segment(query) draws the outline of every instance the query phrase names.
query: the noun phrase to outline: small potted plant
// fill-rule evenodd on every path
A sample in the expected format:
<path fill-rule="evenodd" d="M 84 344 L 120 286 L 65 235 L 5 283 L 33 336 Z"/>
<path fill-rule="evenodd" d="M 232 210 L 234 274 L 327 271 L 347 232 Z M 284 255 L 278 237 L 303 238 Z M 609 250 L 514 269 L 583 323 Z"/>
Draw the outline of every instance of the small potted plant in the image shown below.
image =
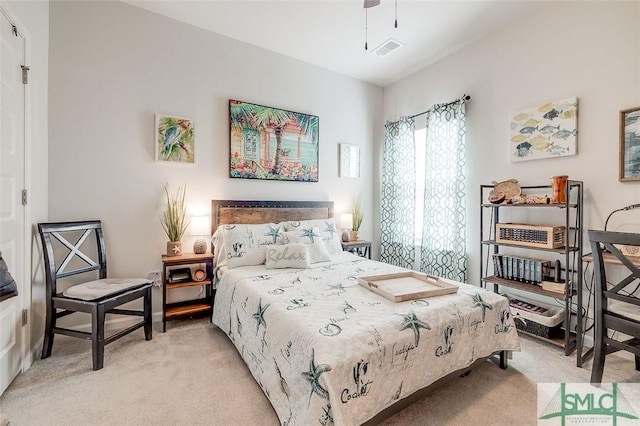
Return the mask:
<path fill-rule="evenodd" d="M 352 204 L 352 208 L 351 210 L 353 218 L 352 231 L 351 230 L 350 240 L 355 241 L 359 240 L 359 231 L 362 223 L 363 217 L 363 213 L 361 205 L 361 196 L 357 196 L 354 200 Z"/>
<path fill-rule="evenodd" d="M 182 254 L 182 245 L 181 240 L 189 225 L 189 221 L 186 215 L 186 206 L 185 201 L 186 185 L 179 187 L 174 193 L 170 193 L 168 186 L 165 184 L 166 204 L 161 217 L 161 224 L 169 240 L 167 243 L 167 256 L 174 256 Z"/>

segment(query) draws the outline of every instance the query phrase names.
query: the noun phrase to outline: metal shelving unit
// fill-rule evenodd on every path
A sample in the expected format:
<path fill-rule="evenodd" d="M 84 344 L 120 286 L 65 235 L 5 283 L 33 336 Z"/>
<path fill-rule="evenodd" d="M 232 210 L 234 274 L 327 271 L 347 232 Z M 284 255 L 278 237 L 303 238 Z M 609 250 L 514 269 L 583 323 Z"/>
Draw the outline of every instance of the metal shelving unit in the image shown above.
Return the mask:
<path fill-rule="evenodd" d="M 575 349 L 578 368 L 582 365 L 584 359 L 583 350 L 583 309 L 582 305 L 583 273 L 582 263 L 583 231 L 583 182 L 574 180 L 567 180 L 565 190 L 567 195 L 565 203 L 549 204 L 500 204 L 484 203 L 494 185 L 480 185 L 480 216 L 481 268 L 480 275 L 483 285 L 493 284 L 495 292 L 500 292 L 501 287 L 511 288 L 564 302 L 565 314 L 563 323 L 564 339 L 543 339 L 548 342 L 562 347 L 568 357 Z M 506 249 L 510 250 L 509 255 L 523 250 L 546 252 L 548 257 L 560 259 L 562 266 L 562 272 L 566 286 L 564 294 L 548 291 L 539 286 L 496 276 L 491 258 L 495 254 L 504 254 Z M 500 211 L 512 222 L 534 224 L 539 219 L 541 223 L 555 221 L 554 225 L 564 225 L 564 247 L 552 249 L 497 242 L 495 233 L 496 225 L 500 220 Z M 521 186 L 524 194 L 552 193 L 552 185 Z M 575 331 L 571 329 L 572 312 L 576 314 Z"/>

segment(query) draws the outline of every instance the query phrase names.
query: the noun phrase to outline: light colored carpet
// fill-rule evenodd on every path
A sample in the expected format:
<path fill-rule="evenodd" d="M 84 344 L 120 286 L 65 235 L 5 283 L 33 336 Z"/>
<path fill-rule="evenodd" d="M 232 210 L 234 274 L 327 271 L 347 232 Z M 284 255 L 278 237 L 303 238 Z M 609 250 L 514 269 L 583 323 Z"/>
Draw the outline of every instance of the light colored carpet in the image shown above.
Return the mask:
<path fill-rule="evenodd" d="M 90 342 L 56 335 L 52 356 L 45 360 L 38 359 L 26 373 L 19 375 L 0 399 L 0 411 L 9 421 L 11 426 L 43 425 L 279 425 L 278 418 L 226 335 L 205 319 L 169 323 L 167 333 L 160 333 L 156 323 L 152 342 L 144 341 L 142 331 L 131 334 L 107 346 L 105 353 L 105 368 L 92 372 Z M 522 338 L 522 352 L 514 354 L 506 372 L 490 361 L 473 370 L 470 375 L 453 379 L 422 399 L 384 421 L 382 425 L 534 425 L 536 421 L 536 383 L 589 382 L 591 361 L 581 369 L 575 367 L 575 356 L 565 357 L 559 349 L 536 341 Z M 639 382 L 640 374 L 634 370 L 633 361 L 609 356 L 605 368 L 604 382 Z"/>

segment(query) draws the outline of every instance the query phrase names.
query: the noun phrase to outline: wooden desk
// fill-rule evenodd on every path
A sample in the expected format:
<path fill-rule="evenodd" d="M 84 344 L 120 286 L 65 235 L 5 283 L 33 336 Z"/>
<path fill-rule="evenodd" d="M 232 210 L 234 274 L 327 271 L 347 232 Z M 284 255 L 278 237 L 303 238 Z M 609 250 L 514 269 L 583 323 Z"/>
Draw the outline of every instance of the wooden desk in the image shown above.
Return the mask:
<path fill-rule="evenodd" d="M 619 259 L 610 253 L 603 253 L 603 259 L 604 263 L 622 265 Z M 632 261 L 635 266 L 640 267 L 640 256 L 627 256 L 628 259 Z M 583 262 L 593 262 L 593 258 L 592 254 L 588 254 L 583 256 Z"/>

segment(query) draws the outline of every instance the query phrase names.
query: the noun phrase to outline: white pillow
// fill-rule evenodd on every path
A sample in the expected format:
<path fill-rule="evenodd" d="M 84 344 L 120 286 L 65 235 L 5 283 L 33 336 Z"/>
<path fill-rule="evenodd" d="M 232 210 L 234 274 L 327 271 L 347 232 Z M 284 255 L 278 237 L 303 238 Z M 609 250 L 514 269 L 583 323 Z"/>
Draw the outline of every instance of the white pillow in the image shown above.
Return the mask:
<path fill-rule="evenodd" d="M 320 233 L 317 227 L 313 227 L 311 232 L 307 232 L 302 230 L 285 232 L 281 240 L 284 244 L 293 243 L 301 243 L 306 245 L 309 251 L 310 257 L 310 263 L 313 264 L 318 262 L 329 261 L 331 260 L 331 256 L 328 251 L 324 242 L 320 236 Z"/>
<path fill-rule="evenodd" d="M 229 268 L 264 264 L 266 255 L 266 246 L 275 245 L 278 238 L 284 230 L 282 226 L 271 223 L 265 224 L 230 224 L 220 226 L 214 235 L 214 242 L 222 243 L 223 250 L 217 252 L 216 257 L 224 257 L 217 262 L 217 267 L 223 266 L 225 262 Z M 221 227 L 221 236 L 215 237 Z"/>
<path fill-rule="evenodd" d="M 296 231 L 300 230 L 308 232 L 312 228 L 317 227 L 329 253 L 333 254 L 341 252 L 342 250 L 339 233 L 337 229 L 333 218 L 328 218 L 328 219 L 297 221 L 289 221 L 286 225 L 287 231 Z"/>
<path fill-rule="evenodd" d="M 299 243 L 290 243 L 292 244 L 280 245 L 272 245 L 265 249 L 266 255 L 266 268 L 270 269 L 289 268 L 310 268 L 310 257 L 307 245 Z"/>
<path fill-rule="evenodd" d="M 215 257 L 215 266 L 216 270 L 224 266 L 227 266 L 227 259 L 225 255 L 226 251 L 223 229 L 224 225 L 220 225 L 216 230 L 211 239 L 213 246 L 213 253 Z"/>

